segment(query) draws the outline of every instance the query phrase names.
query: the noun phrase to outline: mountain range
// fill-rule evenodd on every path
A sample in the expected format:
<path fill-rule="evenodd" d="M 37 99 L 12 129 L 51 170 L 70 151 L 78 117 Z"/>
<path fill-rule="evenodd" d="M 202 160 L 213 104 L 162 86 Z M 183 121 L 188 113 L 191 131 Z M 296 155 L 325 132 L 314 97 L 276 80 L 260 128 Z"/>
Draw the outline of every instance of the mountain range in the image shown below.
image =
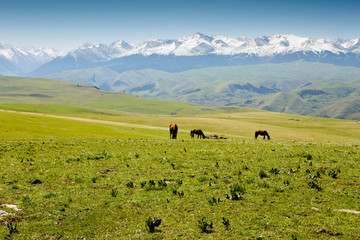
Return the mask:
<path fill-rule="evenodd" d="M 239 38 L 232 38 L 224 36 L 211 36 L 198 33 L 174 40 L 149 40 L 136 45 L 121 40 L 108 44 L 94 44 L 86 43 L 76 49 L 66 53 L 49 48 L 20 47 L 9 44 L 0 44 L 0 75 L 41 76 L 62 71 L 97 67 L 102 66 L 110 66 L 114 70 L 120 73 L 129 70 L 137 70 L 147 68 L 153 68 L 170 72 L 180 71 L 205 67 L 253 64 L 267 62 L 287 62 L 302 59 L 308 61 L 317 61 L 335 64 L 360 67 L 360 38 L 348 40 L 340 39 L 317 39 L 300 37 L 293 35 L 283 35 L 279 34 L 254 38 L 243 37 Z"/>
<path fill-rule="evenodd" d="M 124 91 L 143 97 L 187 102 L 210 106 L 233 105 L 259 108 L 274 111 L 319 116 L 358 119 L 360 97 L 358 96 L 360 65 L 360 38 L 348 40 L 340 39 L 317 39 L 279 34 L 254 38 L 232 38 L 224 36 L 211 36 L 198 33 L 173 40 L 150 40 L 137 44 L 118 41 L 108 44 L 84 44 L 77 49 L 66 53 L 52 49 L 21 48 L 8 44 L 0 44 L 0 74 L 21 76 L 42 77 L 78 83 L 86 83 L 108 91 Z"/>

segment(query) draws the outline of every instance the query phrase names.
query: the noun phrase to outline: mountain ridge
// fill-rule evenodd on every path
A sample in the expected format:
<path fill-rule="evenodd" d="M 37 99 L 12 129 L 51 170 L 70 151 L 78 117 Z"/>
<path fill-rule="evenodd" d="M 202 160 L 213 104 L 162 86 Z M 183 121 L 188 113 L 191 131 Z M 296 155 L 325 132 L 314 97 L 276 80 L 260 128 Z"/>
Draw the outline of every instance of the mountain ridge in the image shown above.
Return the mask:
<path fill-rule="evenodd" d="M 156 39 L 144 41 L 138 44 L 128 43 L 122 40 L 115 41 L 109 44 L 96 44 L 86 43 L 79 47 L 66 53 L 49 48 L 18 47 L 10 44 L 0 44 L 0 74 L 5 75 L 34 76 L 39 76 L 67 70 L 94 67 L 132 56 L 141 56 L 144 63 L 147 56 L 155 55 L 173 57 L 181 57 L 187 61 L 187 57 L 207 56 L 214 59 L 212 65 L 200 64 L 199 68 L 220 65 L 224 56 L 231 60 L 230 65 L 248 64 L 279 61 L 286 62 L 301 59 L 334 63 L 338 65 L 348 65 L 360 67 L 360 38 L 354 39 L 316 39 L 308 37 L 301 37 L 290 34 L 277 34 L 253 38 L 243 37 L 235 38 L 219 35 L 210 36 L 200 33 L 175 39 Z M 124 70 L 134 70 L 129 66 Z M 54 68 L 53 65 L 59 65 L 61 68 Z M 191 69 L 186 66 L 185 70 Z M 168 70 L 155 68 L 159 70 Z"/>

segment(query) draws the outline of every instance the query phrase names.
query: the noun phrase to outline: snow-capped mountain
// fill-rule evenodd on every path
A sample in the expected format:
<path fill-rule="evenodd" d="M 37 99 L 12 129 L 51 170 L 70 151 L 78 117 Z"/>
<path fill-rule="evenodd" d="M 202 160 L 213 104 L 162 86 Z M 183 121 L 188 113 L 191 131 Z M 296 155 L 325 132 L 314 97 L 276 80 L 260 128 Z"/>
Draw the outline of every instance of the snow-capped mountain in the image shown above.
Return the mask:
<path fill-rule="evenodd" d="M 352 52 L 355 53 L 360 53 L 360 39 L 344 40 L 339 39 L 335 40 L 317 39 L 300 37 L 293 35 L 282 35 L 278 34 L 270 36 L 265 36 L 253 39 L 244 37 L 236 39 L 224 36 L 208 36 L 197 32 L 196 34 L 175 40 L 149 40 L 137 45 L 127 43 L 123 41 L 120 41 L 109 44 L 101 44 L 97 45 L 87 44 L 82 46 L 78 49 L 67 54 L 76 57 L 81 57 L 93 61 L 105 61 L 126 56 L 135 55 L 141 55 L 148 56 L 154 54 L 163 55 L 186 56 L 196 56 L 212 54 L 221 55 L 228 55 L 245 54 L 261 56 L 269 56 L 277 54 L 286 54 L 298 52 L 310 52 L 319 53 L 327 51 L 335 54 Z"/>
<path fill-rule="evenodd" d="M 338 65 L 347 65 L 360 67 L 360 38 L 348 40 L 340 39 L 316 39 L 312 38 L 278 34 L 254 38 L 241 37 L 237 38 L 216 35 L 212 36 L 197 33 L 192 35 L 172 40 L 161 40 L 157 39 L 145 41 L 139 44 L 133 44 L 122 41 L 118 41 L 108 44 L 93 44 L 87 43 L 65 54 L 61 52 L 50 49 L 23 48 L 5 44 L 0 44 L 0 74 L 15 75 L 24 75 L 30 72 L 32 76 L 39 76 L 67 70 L 90 68 L 109 65 L 118 72 L 129 70 L 149 68 L 167 71 L 177 71 L 195 68 L 230 65 L 254 64 L 264 62 L 286 62 L 298 60 L 326 62 Z"/>
<path fill-rule="evenodd" d="M 21 75 L 29 72 L 34 70 L 41 65 L 50 61 L 59 56 L 65 55 L 65 53 L 51 48 L 44 48 L 24 47 L 20 47 L 10 44 L 0 43 L 0 74 Z"/>

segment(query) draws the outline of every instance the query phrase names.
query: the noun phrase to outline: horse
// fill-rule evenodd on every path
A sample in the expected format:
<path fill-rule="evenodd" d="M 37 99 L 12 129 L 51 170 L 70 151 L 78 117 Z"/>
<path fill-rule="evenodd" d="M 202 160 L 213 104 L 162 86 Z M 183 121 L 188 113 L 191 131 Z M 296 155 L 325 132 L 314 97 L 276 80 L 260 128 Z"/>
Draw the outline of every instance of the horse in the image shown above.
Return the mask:
<path fill-rule="evenodd" d="M 264 140 L 266 136 L 268 139 L 269 141 L 270 139 L 270 137 L 267 131 L 265 130 L 258 130 L 256 131 L 255 132 L 255 139 L 257 139 L 258 135 L 264 136 L 263 138 Z"/>
<path fill-rule="evenodd" d="M 190 134 L 191 138 L 194 138 L 194 134 L 198 135 L 197 139 L 198 138 L 200 138 L 198 137 L 205 139 L 206 137 L 202 131 L 203 130 L 198 129 L 194 129 L 190 131 Z"/>
<path fill-rule="evenodd" d="M 175 124 L 170 124 L 169 131 L 170 129 L 170 139 L 175 139 L 177 138 L 178 126 Z"/>

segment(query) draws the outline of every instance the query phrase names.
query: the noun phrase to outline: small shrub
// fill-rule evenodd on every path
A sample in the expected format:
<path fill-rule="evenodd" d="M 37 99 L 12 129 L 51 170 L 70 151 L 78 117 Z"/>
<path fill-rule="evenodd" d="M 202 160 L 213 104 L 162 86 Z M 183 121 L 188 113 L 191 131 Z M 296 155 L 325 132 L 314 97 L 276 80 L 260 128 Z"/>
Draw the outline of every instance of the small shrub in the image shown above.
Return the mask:
<path fill-rule="evenodd" d="M 96 175 L 95 177 L 92 177 L 91 181 L 93 182 L 91 183 L 96 183 L 96 182 L 98 178 Z"/>
<path fill-rule="evenodd" d="M 279 170 L 276 168 L 272 168 L 269 172 L 275 175 L 282 173 L 281 172 L 281 170 Z"/>
<path fill-rule="evenodd" d="M 182 191 L 178 191 L 178 194 L 179 198 L 185 197 L 184 196 L 184 192 Z"/>
<path fill-rule="evenodd" d="M 269 176 L 262 170 L 260 170 L 259 174 L 260 178 L 265 178 Z"/>
<path fill-rule="evenodd" d="M 145 191 L 146 189 L 146 191 L 155 190 L 159 190 L 156 188 L 156 184 L 154 180 L 149 180 L 148 183 L 143 183 L 144 187 L 146 185 Z"/>
<path fill-rule="evenodd" d="M 180 186 L 180 185 L 184 184 L 183 183 L 181 179 L 177 179 L 179 180 L 176 180 L 176 184 Z"/>
<path fill-rule="evenodd" d="M 220 198 L 216 199 L 214 196 L 212 199 L 208 200 L 209 204 L 211 205 L 215 205 L 221 202 Z"/>
<path fill-rule="evenodd" d="M 135 188 L 135 186 L 136 186 L 134 182 L 130 181 L 132 182 L 128 182 L 126 185 L 126 187 L 131 188 Z"/>
<path fill-rule="evenodd" d="M 165 180 L 159 180 L 158 182 L 158 186 L 161 188 L 167 187 L 167 184 Z"/>
<path fill-rule="evenodd" d="M 114 189 L 111 189 L 111 196 L 113 197 L 117 197 L 118 193 L 118 190 L 116 188 L 112 188 Z"/>
<path fill-rule="evenodd" d="M 145 225 L 146 229 L 151 233 L 154 233 L 155 231 L 155 227 L 161 226 L 160 225 L 161 223 L 161 219 L 159 218 L 160 219 L 156 218 L 152 218 L 150 217 L 146 220 Z"/>
<path fill-rule="evenodd" d="M 148 182 L 150 186 L 155 186 L 156 185 L 154 180 L 149 180 L 149 182 Z"/>
<path fill-rule="evenodd" d="M 228 219 L 224 217 L 222 219 L 222 223 L 225 227 L 226 230 L 230 230 L 230 224 L 229 219 Z"/>
<path fill-rule="evenodd" d="M 307 174 L 308 172 L 309 176 L 310 179 L 321 178 L 321 174 L 319 170 L 317 170 L 315 174 L 314 170 L 310 169 L 307 169 L 306 172 Z"/>
<path fill-rule="evenodd" d="M 225 197 L 231 200 L 242 200 L 243 198 L 243 194 L 244 194 L 246 189 L 245 188 L 244 186 L 237 183 L 236 183 L 230 186 L 230 196 L 228 193 Z"/>
<path fill-rule="evenodd" d="M 7 228 L 9 229 L 9 235 L 7 236 L 11 236 L 13 234 L 18 232 L 16 223 L 14 226 L 11 222 L 7 224 Z"/>
<path fill-rule="evenodd" d="M 198 221 L 198 226 L 201 230 L 202 233 L 211 233 L 213 230 L 212 231 L 213 227 L 213 223 L 211 222 L 212 221 L 208 222 L 202 218 L 202 219 Z"/>
<path fill-rule="evenodd" d="M 315 182 L 313 181 L 312 181 L 308 183 L 308 186 L 311 188 L 313 188 L 317 190 L 317 191 L 321 191 L 322 189 L 322 187 Z"/>
<path fill-rule="evenodd" d="M 332 178 L 337 179 L 338 177 L 338 173 L 340 173 L 340 170 L 330 170 L 332 171 L 328 171 L 328 175 Z"/>

